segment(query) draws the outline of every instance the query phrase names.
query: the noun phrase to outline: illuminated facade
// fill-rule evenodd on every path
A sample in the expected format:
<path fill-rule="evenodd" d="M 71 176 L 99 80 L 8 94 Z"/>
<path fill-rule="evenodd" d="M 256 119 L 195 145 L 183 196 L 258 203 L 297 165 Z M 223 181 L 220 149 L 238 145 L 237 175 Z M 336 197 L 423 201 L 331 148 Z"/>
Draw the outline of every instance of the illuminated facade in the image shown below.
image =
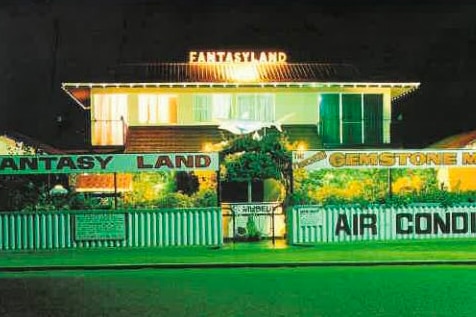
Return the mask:
<path fill-rule="evenodd" d="M 356 147 L 377 148 L 387 146 L 391 143 L 391 125 L 392 101 L 418 88 L 419 83 L 371 82 L 362 79 L 353 67 L 346 65 L 337 65 L 313 63 L 289 63 L 287 55 L 279 51 L 191 51 L 187 63 L 168 63 L 127 66 L 116 74 L 116 80 L 108 82 L 84 83 L 64 83 L 63 88 L 81 107 L 90 112 L 91 145 L 99 150 L 104 147 L 117 147 L 125 152 L 188 152 L 209 150 L 229 133 L 244 134 L 251 131 L 258 132 L 263 128 L 277 126 L 286 131 L 291 142 L 300 142 L 305 148 L 336 147 L 347 148 Z"/>

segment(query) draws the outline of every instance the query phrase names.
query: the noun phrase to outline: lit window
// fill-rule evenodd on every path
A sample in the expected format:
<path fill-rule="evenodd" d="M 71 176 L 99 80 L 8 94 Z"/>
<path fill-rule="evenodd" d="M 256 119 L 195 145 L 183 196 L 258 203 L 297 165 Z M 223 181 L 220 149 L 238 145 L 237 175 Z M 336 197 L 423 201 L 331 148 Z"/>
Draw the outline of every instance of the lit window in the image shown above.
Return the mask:
<path fill-rule="evenodd" d="M 127 106 L 128 98 L 127 94 L 94 94 L 92 100 L 93 100 L 92 113 L 92 145 L 123 145 L 124 141 L 124 132 L 125 124 L 127 121 Z"/>
<path fill-rule="evenodd" d="M 233 117 L 237 119 L 242 119 L 256 121 L 270 122 L 275 120 L 275 113 L 274 94 L 241 94 L 237 96 L 237 101 Z"/>
<path fill-rule="evenodd" d="M 176 96 L 171 95 L 149 94 L 139 94 L 138 99 L 138 105 L 139 113 L 138 115 L 139 123 L 144 124 L 156 124 L 177 123 L 177 100 Z"/>
<path fill-rule="evenodd" d="M 194 115 L 194 120 L 198 122 L 212 122 L 216 120 L 229 118 L 230 114 L 231 104 L 231 94 L 214 94 L 208 95 L 206 94 L 194 95 L 193 111 Z"/>

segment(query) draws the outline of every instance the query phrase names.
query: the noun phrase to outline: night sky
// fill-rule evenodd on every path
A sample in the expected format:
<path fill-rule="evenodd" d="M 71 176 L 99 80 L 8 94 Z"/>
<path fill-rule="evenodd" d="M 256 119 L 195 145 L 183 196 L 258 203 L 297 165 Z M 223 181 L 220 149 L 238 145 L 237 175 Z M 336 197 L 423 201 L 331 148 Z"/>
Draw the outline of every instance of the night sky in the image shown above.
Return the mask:
<path fill-rule="evenodd" d="M 427 1 L 416 4 L 405 1 L 271 1 L 187 1 L 183 0 L 167 1 L 66 1 L 3 1 L 0 5 L 0 132 L 16 131 L 50 144 L 65 148 L 81 147 L 85 141 L 86 114 L 61 89 L 61 82 L 90 82 L 114 80 L 114 69 L 128 63 L 167 62 L 186 62 L 189 49 L 280 49 L 287 52 L 289 62 L 350 63 L 357 67 L 364 78 L 371 78 L 376 81 L 421 82 L 421 89 L 394 104 L 394 117 L 401 116 L 401 139 L 405 147 L 422 147 L 452 134 L 476 129 L 476 95 L 475 91 L 476 61 L 476 3 L 456 1 Z M 62 119 L 61 125 L 56 121 L 59 115 Z"/>

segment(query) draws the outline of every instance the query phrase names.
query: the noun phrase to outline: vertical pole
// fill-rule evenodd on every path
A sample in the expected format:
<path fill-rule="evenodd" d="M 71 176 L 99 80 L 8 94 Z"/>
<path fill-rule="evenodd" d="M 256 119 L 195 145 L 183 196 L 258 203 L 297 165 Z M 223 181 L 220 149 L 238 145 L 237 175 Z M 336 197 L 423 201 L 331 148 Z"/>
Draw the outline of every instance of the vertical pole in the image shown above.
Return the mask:
<path fill-rule="evenodd" d="M 217 202 L 217 206 L 220 207 L 221 205 L 221 186 L 220 175 L 220 171 L 217 171 L 216 174 L 216 188 Z"/>
<path fill-rule="evenodd" d="M 250 180 L 248 180 L 248 202 L 251 203 L 252 201 L 252 181 Z"/>
<path fill-rule="evenodd" d="M 229 204 L 232 215 L 233 225 L 233 234 L 232 241 L 233 239 L 233 244 L 235 244 L 236 236 L 236 223 L 235 219 L 236 221 L 235 213 L 232 203 Z"/>
<path fill-rule="evenodd" d="M 114 175 L 113 180 L 114 178 L 114 209 L 117 210 L 117 172 L 114 172 L 113 175 Z"/>
<path fill-rule="evenodd" d="M 273 249 L 275 246 L 275 208 L 278 208 L 272 205 L 272 239 Z"/>
<path fill-rule="evenodd" d="M 389 199 L 392 199 L 393 195 L 393 191 L 392 184 L 393 180 L 392 177 L 392 170 L 390 167 L 388 170 L 388 195 Z"/>

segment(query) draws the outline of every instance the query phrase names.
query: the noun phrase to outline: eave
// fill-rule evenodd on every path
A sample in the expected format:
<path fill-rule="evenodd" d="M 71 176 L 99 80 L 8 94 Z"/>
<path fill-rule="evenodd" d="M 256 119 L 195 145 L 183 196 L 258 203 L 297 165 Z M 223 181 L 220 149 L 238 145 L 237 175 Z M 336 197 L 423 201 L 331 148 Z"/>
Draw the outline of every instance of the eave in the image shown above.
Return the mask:
<path fill-rule="evenodd" d="M 393 82 L 242 82 L 238 83 L 220 82 L 190 82 L 178 83 L 174 82 L 162 83 L 147 82 L 119 83 L 77 83 L 71 82 L 62 84 L 62 88 L 79 106 L 85 110 L 89 110 L 90 106 L 89 102 L 91 89 L 96 88 L 231 88 L 302 88 L 390 88 L 392 101 L 393 101 L 418 89 L 421 83 L 416 82 L 401 83 Z"/>

